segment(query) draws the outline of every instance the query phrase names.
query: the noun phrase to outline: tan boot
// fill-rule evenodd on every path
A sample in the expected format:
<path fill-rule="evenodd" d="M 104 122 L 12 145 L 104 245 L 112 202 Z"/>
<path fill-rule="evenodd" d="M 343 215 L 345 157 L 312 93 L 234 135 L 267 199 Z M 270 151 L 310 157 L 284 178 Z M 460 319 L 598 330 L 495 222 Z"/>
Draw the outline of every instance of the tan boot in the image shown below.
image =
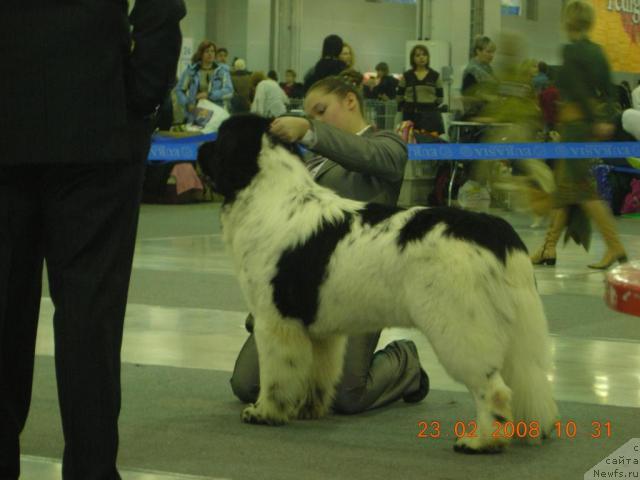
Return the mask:
<path fill-rule="evenodd" d="M 531 260 L 534 265 L 550 265 L 552 266 L 556 264 L 556 246 L 566 225 L 568 214 L 566 209 L 558 209 L 553 213 L 551 225 L 550 226 L 546 233 L 544 244 L 530 256 Z"/>
<path fill-rule="evenodd" d="M 612 265 L 617 262 L 623 263 L 627 261 L 626 253 L 618 235 L 614 218 L 608 207 L 603 201 L 597 200 L 592 200 L 581 204 L 581 207 L 596 225 L 600 232 L 607 246 L 607 250 L 599 263 L 588 265 L 589 268 L 598 269 L 607 269 Z"/>

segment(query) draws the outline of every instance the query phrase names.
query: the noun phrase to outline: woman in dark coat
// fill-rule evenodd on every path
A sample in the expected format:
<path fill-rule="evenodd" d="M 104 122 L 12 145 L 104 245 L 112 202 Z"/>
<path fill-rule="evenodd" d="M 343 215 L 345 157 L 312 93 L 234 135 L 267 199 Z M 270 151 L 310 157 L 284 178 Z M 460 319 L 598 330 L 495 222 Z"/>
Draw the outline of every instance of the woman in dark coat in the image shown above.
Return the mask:
<path fill-rule="evenodd" d="M 309 72 L 305 75 L 304 84 L 304 91 L 307 92 L 314 83 L 324 78 L 338 75 L 347 68 L 346 64 L 338 58 L 342 51 L 344 44 L 342 38 L 337 35 L 333 34 L 326 37 L 323 42 L 322 54 L 321 58 Z"/>
<path fill-rule="evenodd" d="M 570 40 L 563 50 L 563 65 L 558 78 L 558 86 L 563 103 L 560 110 L 561 136 L 564 142 L 584 142 L 606 140 L 612 136 L 615 128 L 611 120 L 614 114 L 613 101 L 614 97 L 609 65 L 601 47 L 590 40 L 588 34 L 595 20 L 594 8 L 587 2 L 580 0 L 566 5 L 564 16 L 564 25 Z M 552 197 L 552 206 L 556 209 L 551 227 L 547 232 L 544 244 L 532 256 L 532 263 L 537 264 L 556 265 L 556 245 L 563 231 L 569 226 L 570 233 L 588 249 L 590 230 L 585 215 L 595 222 L 605 241 L 607 249 L 600 262 L 589 265 L 590 268 L 605 269 L 618 261 L 626 261 L 626 254 L 617 232 L 614 219 L 608 207 L 599 197 L 591 171 L 592 160 L 561 160 L 557 162 L 556 171 L 557 188 Z"/>

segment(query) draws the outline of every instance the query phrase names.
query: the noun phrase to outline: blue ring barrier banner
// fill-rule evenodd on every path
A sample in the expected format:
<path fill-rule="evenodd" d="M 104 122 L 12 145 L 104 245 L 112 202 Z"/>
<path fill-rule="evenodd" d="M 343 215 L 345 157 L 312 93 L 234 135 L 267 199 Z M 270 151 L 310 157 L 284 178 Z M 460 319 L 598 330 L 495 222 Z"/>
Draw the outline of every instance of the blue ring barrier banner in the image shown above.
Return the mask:
<path fill-rule="evenodd" d="M 517 143 L 489 144 L 485 143 L 467 144 L 454 143 L 448 144 L 439 143 L 413 144 L 409 145 L 409 160 L 421 161 L 440 160 L 485 160 L 508 159 L 568 159 L 601 158 L 620 158 L 640 156 L 640 142 L 595 142 L 591 143 Z"/>
<path fill-rule="evenodd" d="M 158 135 L 153 136 L 148 157 L 148 161 L 168 162 L 177 161 L 195 161 L 197 158 L 197 152 L 200 145 L 205 142 L 214 140 L 218 137 L 216 133 L 201 135 L 180 138 L 166 137 Z"/>
<path fill-rule="evenodd" d="M 512 143 L 496 144 L 478 143 L 474 144 L 438 143 L 412 144 L 408 145 L 408 152 L 409 160 L 418 161 L 445 160 L 485 160 L 508 159 L 552 159 L 615 158 L 640 157 L 640 142 L 595 142 L 591 143 Z M 211 134 L 180 138 L 165 137 L 157 135 L 153 137 L 148 159 L 150 161 L 196 161 L 198 148 L 203 142 L 215 140 L 218 134 Z"/>

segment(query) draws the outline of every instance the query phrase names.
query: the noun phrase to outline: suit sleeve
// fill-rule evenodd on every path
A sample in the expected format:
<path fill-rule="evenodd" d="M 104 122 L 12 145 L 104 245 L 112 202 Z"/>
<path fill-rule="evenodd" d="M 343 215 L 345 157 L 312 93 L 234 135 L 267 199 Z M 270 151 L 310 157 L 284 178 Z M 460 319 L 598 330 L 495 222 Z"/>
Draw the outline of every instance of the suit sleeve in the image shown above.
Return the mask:
<path fill-rule="evenodd" d="M 407 148 L 401 138 L 392 132 L 381 131 L 372 136 L 360 136 L 348 133 L 321 122 L 311 120 L 312 127 L 315 131 L 317 142 L 311 150 L 341 165 L 347 170 L 367 174 L 391 181 L 399 181 L 403 179 L 405 167 L 407 160 Z"/>
<path fill-rule="evenodd" d="M 131 52 L 127 77 L 127 85 L 130 108 L 136 113 L 149 114 L 155 111 L 175 82 L 176 68 L 180 53 L 181 45 L 181 36 L 179 21 L 186 15 L 186 8 L 183 0 L 136 0 L 134 8 L 131 13 L 130 20 L 133 28 L 132 33 L 133 46 Z"/>

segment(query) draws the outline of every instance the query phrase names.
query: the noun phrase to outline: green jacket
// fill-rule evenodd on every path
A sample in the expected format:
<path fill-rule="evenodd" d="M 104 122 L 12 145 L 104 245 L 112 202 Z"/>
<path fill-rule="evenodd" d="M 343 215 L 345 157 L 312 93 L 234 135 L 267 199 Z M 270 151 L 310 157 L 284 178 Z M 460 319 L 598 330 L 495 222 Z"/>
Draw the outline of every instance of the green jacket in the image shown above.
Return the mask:
<path fill-rule="evenodd" d="M 582 39 L 563 46 L 563 64 L 560 70 L 557 84 L 559 89 L 562 102 L 573 103 L 579 108 L 586 122 L 601 121 L 606 121 L 611 119 L 614 113 L 613 101 L 614 95 L 609 64 L 605 55 L 600 46 L 587 39 Z"/>

